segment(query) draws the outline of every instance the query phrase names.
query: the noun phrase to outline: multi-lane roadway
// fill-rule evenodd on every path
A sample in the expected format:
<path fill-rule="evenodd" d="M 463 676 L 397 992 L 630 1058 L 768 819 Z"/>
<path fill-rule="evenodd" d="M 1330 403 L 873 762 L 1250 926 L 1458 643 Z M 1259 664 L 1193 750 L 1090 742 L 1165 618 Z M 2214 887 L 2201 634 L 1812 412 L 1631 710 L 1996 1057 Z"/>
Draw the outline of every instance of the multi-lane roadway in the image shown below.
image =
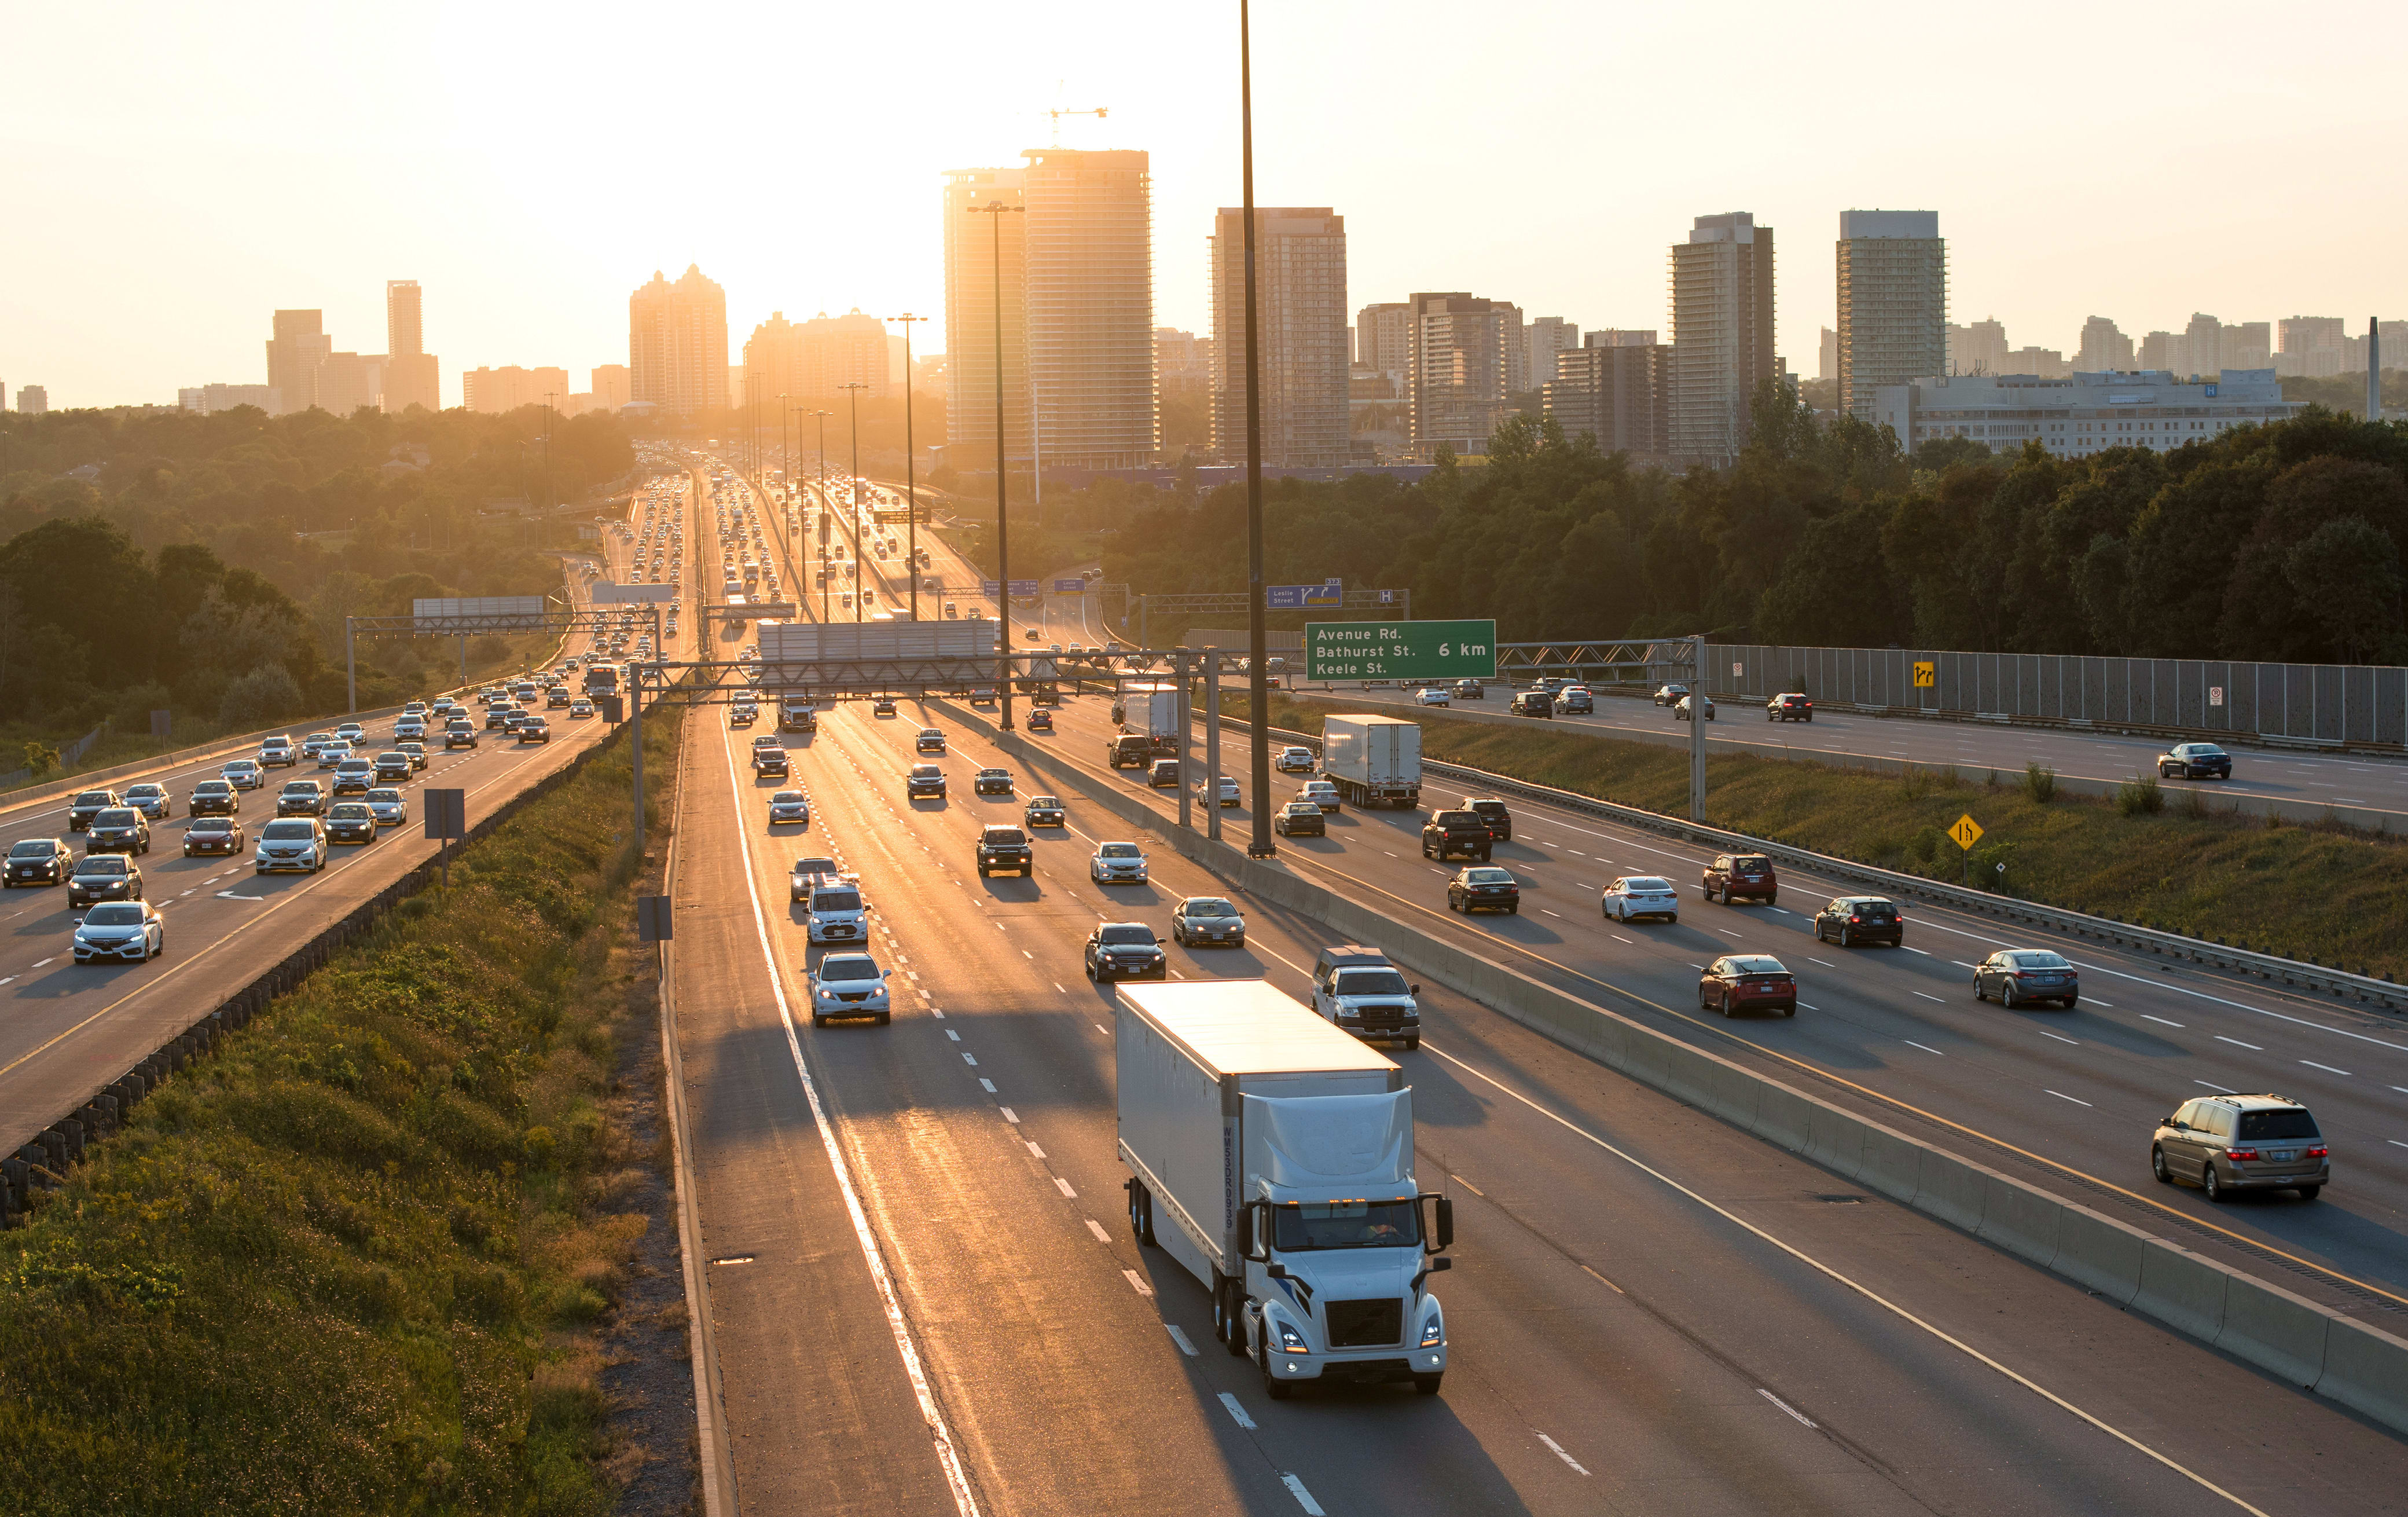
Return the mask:
<path fill-rule="evenodd" d="M 810 828 L 773 827 L 742 756 L 752 734 L 697 726 L 685 751 L 678 884 L 681 1033 L 694 1107 L 703 1227 L 739 1498 L 747 1511 L 1158 1512 L 2375 1510 L 2398 1502 L 2396 1440 L 2055 1279 L 1650 1092 L 1447 992 L 1425 993 L 1423 1047 L 1393 1051 L 1414 1087 L 1423 1181 L 1456 1196 L 1459 1241 L 1445 1286 L 1454 1368 L 1440 1397 L 1326 1387 L 1274 1406 L 1250 1366 L 1211 1342 L 1206 1293 L 1128 1235 L 1115 1152 L 1110 994 L 1081 978 L 1079 945 L 1100 919 L 1167 924 L 1177 897 L 1226 891 L 1208 874 L 1156 845 L 1152 884 L 1106 891 L 1087 879 L 1093 846 L 1126 831 L 1073 793 L 1068 829 L 1039 835 L 1035 876 L 980 880 L 971 859 L 981 823 L 1016 820 L 1033 780 L 1010 798 L 969 795 L 970 770 L 1015 763 L 932 704 L 883 720 L 849 702 L 790 745 L 816 813 Z M 798 1012 L 810 949 L 785 882 L 795 857 L 827 854 L 861 876 L 897 1007 L 892 1026 L 810 1024 Z M 1166 951 L 1181 978 L 1260 975 L 1299 997 L 1322 932 L 1307 920 L 1249 903 L 1246 949 Z M 902 785 L 921 724 L 949 730 L 950 802 L 910 802 Z M 1332 860 L 1385 856 L 1369 824 L 1338 837 Z M 1056 743 L 1100 747 L 1083 710 Z"/>

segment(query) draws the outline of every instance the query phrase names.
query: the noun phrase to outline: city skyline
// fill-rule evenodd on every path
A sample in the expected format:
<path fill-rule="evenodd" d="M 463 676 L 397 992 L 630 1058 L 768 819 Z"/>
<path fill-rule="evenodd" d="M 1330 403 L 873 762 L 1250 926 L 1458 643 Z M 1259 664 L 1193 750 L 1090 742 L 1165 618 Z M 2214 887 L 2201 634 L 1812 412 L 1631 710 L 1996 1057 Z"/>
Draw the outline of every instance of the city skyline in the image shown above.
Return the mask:
<path fill-rule="evenodd" d="M 1214 209 L 1236 201 L 1234 41 L 1180 19 L 1074 4 L 1034 37 L 968 6 L 937 7 L 953 46 L 916 63 L 914 108 L 878 138 L 807 163 L 806 194 L 781 197 L 761 186 L 794 170 L 767 147 L 766 79 L 799 50 L 882 48 L 893 23 L 841 16 L 816 31 L 781 13 L 724 7 L 638 51 L 612 26 L 566 32 L 507 11 L 472 29 L 464 11 L 398 30 L 343 16 L 234 41 L 194 14 L 140 6 L 132 28 L 67 8 L 27 15 L 15 36 L 30 56 L 111 56 L 105 79 L 35 70 L 18 96 L 20 192 L 79 237 L 21 240 L 0 302 L 0 378 L 46 383 L 56 406 L 172 400 L 177 385 L 265 379 L 235 364 L 271 309 L 322 309 L 334 334 L 380 332 L 382 282 L 406 275 L 428 288 L 424 350 L 445 354 L 447 403 L 466 368 L 542 361 L 578 371 L 624 358 L 614 309 L 643 270 L 699 264 L 729 290 L 731 329 L 748 332 L 773 310 L 938 310 L 943 280 L 929 179 L 956 163 L 1007 163 L 1051 137 L 1045 107 L 1111 105 L 1111 118 L 1063 121 L 1065 146 L 1145 150 L 1153 159 L 1158 324 L 1199 332 L 1211 326 L 1206 237 Z M 2045 196 L 1977 192 L 1955 142 L 1901 138 L 1879 160 L 1834 155 L 1793 124 L 1822 69 L 1904 71 L 1972 34 L 1972 22 L 1942 17 L 1923 29 L 1835 26 L 1754 6 L 1722 41 L 1737 103 L 1662 153 L 1620 158 L 1612 197 L 1564 194 L 1555 147 L 1581 117 L 1560 94 L 1469 124 L 1438 105 L 1397 105 L 1371 81 L 1417 75 L 1412 27 L 1380 24 L 1392 11 L 1343 7 L 1256 17 L 1257 197 L 1262 204 L 1328 205 L 1349 219 L 1351 305 L 1398 300 L 1412 290 L 1474 288 L 1586 326 L 1661 324 L 1662 246 L 1707 205 L 1749 206 L 1767 225 L 1820 230 L 1856 205 L 1935 209 L 1948 229 L 1952 311 L 1997 316 L 2024 340 L 2071 354 L 2086 317 L 2106 311 L 2128 333 L 2180 329 L 2196 310 L 2244 321 L 2398 311 L 2388 255 L 2403 219 L 2380 196 L 2345 219 L 2331 210 L 2364 199 L 2320 141 L 2397 124 L 2404 109 L 2377 92 L 2323 91 L 2327 65 L 2270 46 L 2247 80 L 2211 90 L 2169 137 L 2145 102 L 2103 105 L 2067 83 L 2018 113 L 2019 150 L 2051 165 Z M 682 65 L 726 74 L 733 106 L 710 130 L 610 136 L 609 151 L 563 154 L 534 176 L 489 152 L 493 131 L 585 117 L 590 100 Z M 1563 58 L 1693 45 L 1698 22 L 1532 4 L 1508 37 L 1465 37 L 1448 61 L 1467 78 L 1521 65 L 1532 36 Z M 2273 22 L 2159 33 L 2141 15 L 2093 17 L 2100 49 L 2128 48 L 2176 77 L 2224 78 L 2219 61 Z M 1813 372 L 1819 327 L 1837 325 L 1835 292 L 1794 258 L 1781 295 L 1778 347 L 1794 372 Z M 743 212 L 701 218 L 646 214 L 597 237 L 594 209 L 668 177 Z M 346 81 L 299 143 L 254 86 L 268 76 Z M 2064 73 L 2051 42 L 1984 36 L 1985 67 L 2004 77 Z M 2408 25 L 2393 8 L 2345 5 L 2334 24 L 2356 26 L 2377 57 L 2408 52 Z M 2144 193 L 2128 167 L 2077 150 L 2134 130 L 2157 144 Z M 822 86 L 829 113 L 879 108 L 884 80 L 841 78 Z M 1634 119 L 1669 119 L 1679 87 L 1641 80 Z M 1335 152 L 1373 118 L 1408 153 Z M 817 226 L 829 203 L 880 236 L 829 238 Z M 710 44 L 712 16 L 745 26 L 749 42 L 733 58 Z M 528 78 L 523 46 L 549 61 Z"/>

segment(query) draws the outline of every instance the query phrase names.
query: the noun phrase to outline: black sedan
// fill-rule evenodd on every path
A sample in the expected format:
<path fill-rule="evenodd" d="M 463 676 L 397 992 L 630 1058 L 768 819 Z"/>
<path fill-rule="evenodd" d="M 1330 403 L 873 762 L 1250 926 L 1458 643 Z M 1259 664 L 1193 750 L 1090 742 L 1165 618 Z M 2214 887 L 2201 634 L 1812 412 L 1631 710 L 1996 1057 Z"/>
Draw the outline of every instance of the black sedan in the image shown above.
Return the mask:
<path fill-rule="evenodd" d="M 140 899 L 145 894 L 143 871 L 130 860 L 114 854 L 79 860 L 68 880 L 67 897 L 70 909 L 105 900 Z"/>
<path fill-rule="evenodd" d="M 4 874 L 0 872 L 0 886 L 11 889 L 21 886 L 49 886 L 64 883 L 73 872 L 75 860 L 72 852 L 63 839 L 24 839 L 13 844 L 8 852 Z"/>
<path fill-rule="evenodd" d="M 137 810 L 128 805 L 105 809 L 96 813 L 87 831 L 87 853 L 147 854 L 152 845 L 149 821 Z"/>
<path fill-rule="evenodd" d="M 1975 968 L 1973 978 L 1977 1000 L 1987 1002 L 1994 997 L 2012 1010 L 2046 1001 L 2056 1001 L 2071 1011 L 2079 1004 L 2079 978 L 2076 967 L 2055 951 L 2040 949 L 2007 949 L 1993 954 Z"/>
<path fill-rule="evenodd" d="M 1062 803 L 1055 796 L 1044 795 L 1030 798 L 1024 810 L 1024 823 L 1030 828 L 1041 826 L 1067 827 L 1067 813 Z"/>
<path fill-rule="evenodd" d="M 1283 836 L 1326 836 L 1326 817 L 1317 803 L 1310 802 L 1296 802 L 1286 804 L 1273 818 L 1273 831 Z"/>
<path fill-rule="evenodd" d="M 200 781 L 188 799 L 188 812 L 194 816 L 236 815 L 239 810 L 239 794 L 232 782 L 222 779 Z"/>
<path fill-rule="evenodd" d="M 210 855 L 236 855 L 244 851 L 246 845 L 244 830 L 239 822 L 230 816 L 208 816 L 194 818 L 188 826 L 182 843 L 182 857 L 190 858 Z"/>
<path fill-rule="evenodd" d="M 1153 929 L 1142 922 L 1100 923 L 1085 942 L 1083 956 L 1085 972 L 1091 980 L 1100 981 L 1122 978 L 1168 978 L 1168 964 Z"/>
<path fill-rule="evenodd" d="M 1520 890 L 1518 882 L 1510 870 L 1499 867 L 1468 867 L 1458 871 L 1448 882 L 1447 902 L 1450 910 L 1468 914 L 1476 910 L 1499 910 L 1518 916 Z"/>
<path fill-rule="evenodd" d="M 2157 759 L 2159 778 L 2209 779 L 2230 780 L 2233 763 L 2229 753 L 2214 744 L 2181 744 L 2173 746 Z"/>
<path fill-rule="evenodd" d="M 67 815 L 71 831 L 83 831 L 91 825 L 93 817 L 103 810 L 122 805 L 121 798 L 113 790 L 98 789 L 78 793 L 71 804 Z"/>
<path fill-rule="evenodd" d="M 373 778 L 377 784 L 407 784 L 415 771 L 410 755 L 399 750 L 390 750 L 379 754 L 373 763 Z"/>
<path fill-rule="evenodd" d="M 327 814 L 324 826 L 329 843 L 367 844 L 377 841 L 378 826 L 373 810 L 364 802 L 351 801 L 336 803 Z"/>
<path fill-rule="evenodd" d="M 1014 784 L 1009 771 L 999 768 L 982 768 L 973 776 L 973 793 L 980 795 L 996 794 L 1010 795 Z"/>
<path fill-rule="evenodd" d="M 314 816 L 323 814 L 325 797 L 315 781 L 290 781 L 278 795 L 276 808 L 278 816 Z"/>

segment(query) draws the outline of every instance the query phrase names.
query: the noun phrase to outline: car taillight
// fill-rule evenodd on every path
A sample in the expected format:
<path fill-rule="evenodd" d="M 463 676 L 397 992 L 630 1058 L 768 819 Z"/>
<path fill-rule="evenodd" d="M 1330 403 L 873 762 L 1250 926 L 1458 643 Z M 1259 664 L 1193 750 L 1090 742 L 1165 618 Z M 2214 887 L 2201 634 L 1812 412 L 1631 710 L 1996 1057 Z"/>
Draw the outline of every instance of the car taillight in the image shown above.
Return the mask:
<path fill-rule="evenodd" d="M 1858 916 L 1851 915 L 1848 920 L 1853 924 L 1861 924 L 1862 918 Z"/>
<path fill-rule="evenodd" d="M 2304 1152 L 2304 1157 L 2315 1159 L 2321 1159 L 2329 1157 L 2329 1150 L 2327 1147 L 2320 1145 L 2307 1149 Z"/>
<path fill-rule="evenodd" d="M 2234 1147 L 2226 1149 L 2226 1157 L 2231 1162 L 2254 1162 L 2259 1159 L 2259 1151 L 2254 1148 Z"/>

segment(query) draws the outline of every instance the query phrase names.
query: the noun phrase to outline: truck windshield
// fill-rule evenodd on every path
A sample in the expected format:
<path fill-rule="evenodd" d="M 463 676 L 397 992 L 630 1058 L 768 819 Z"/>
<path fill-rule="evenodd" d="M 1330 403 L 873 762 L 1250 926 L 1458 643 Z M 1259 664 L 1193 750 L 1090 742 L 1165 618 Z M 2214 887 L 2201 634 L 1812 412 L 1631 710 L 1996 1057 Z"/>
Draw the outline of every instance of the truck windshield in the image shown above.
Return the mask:
<path fill-rule="evenodd" d="M 1274 1248 L 1283 1252 L 1351 1248 L 1380 1248 L 1419 1246 L 1419 1207 L 1412 1201 L 1369 1202 L 1354 1201 L 1272 1206 Z"/>
<path fill-rule="evenodd" d="M 1390 968 L 1345 972 L 1337 976 L 1335 993 L 1341 997 L 1378 996 L 1404 996 L 1410 993 L 1403 976 Z"/>

